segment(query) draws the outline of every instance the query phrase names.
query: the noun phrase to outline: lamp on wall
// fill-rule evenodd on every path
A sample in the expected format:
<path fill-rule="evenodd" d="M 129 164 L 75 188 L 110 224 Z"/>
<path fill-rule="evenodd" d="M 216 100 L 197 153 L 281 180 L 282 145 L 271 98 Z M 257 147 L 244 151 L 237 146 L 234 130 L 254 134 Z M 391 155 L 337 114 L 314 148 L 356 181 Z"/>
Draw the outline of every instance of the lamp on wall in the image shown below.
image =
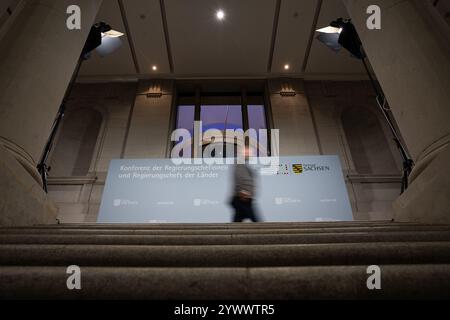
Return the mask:
<path fill-rule="evenodd" d="M 37 167 L 42 179 L 43 189 L 48 193 L 48 188 L 47 184 L 48 178 L 48 172 L 52 169 L 47 164 L 48 158 L 52 148 L 56 134 L 64 116 L 67 100 L 72 90 L 77 76 L 81 67 L 82 62 L 90 58 L 92 51 L 97 50 L 100 56 L 104 56 L 112 53 L 121 47 L 122 43 L 120 37 L 124 35 L 123 33 L 113 30 L 110 25 L 100 21 L 92 26 L 78 61 L 71 80 L 52 126 L 50 135 L 47 141 L 43 152 Z"/>
<path fill-rule="evenodd" d="M 148 90 L 146 94 L 147 96 L 147 98 L 161 98 L 163 94 L 162 85 L 161 81 L 160 81 L 155 80 L 151 82 L 148 88 Z"/>
<path fill-rule="evenodd" d="M 281 96 L 285 97 L 289 97 L 296 96 L 297 93 L 296 92 L 291 82 L 292 81 L 285 80 L 281 85 L 281 89 L 279 93 Z"/>
<path fill-rule="evenodd" d="M 401 155 L 403 162 L 403 174 L 401 192 L 403 193 L 408 187 L 408 178 L 412 170 L 414 163 L 403 144 L 390 116 L 390 110 L 385 96 L 381 88 L 373 78 L 366 61 L 367 57 L 364 50 L 362 43 L 355 28 L 350 19 L 339 18 L 336 20 L 331 22 L 329 26 L 316 30 L 320 34 L 315 38 L 337 53 L 343 48 L 350 52 L 353 57 L 362 61 L 376 95 L 376 101 L 393 135 L 393 139 Z"/>

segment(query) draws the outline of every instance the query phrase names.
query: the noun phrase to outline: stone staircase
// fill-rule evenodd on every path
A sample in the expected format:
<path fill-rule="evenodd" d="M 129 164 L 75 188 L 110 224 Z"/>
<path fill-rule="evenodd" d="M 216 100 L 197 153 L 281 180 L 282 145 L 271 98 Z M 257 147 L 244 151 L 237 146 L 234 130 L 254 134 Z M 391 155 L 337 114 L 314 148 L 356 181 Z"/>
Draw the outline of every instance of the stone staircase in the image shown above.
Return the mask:
<path fill-rule="evenodd" d="M 331 299 L 450 298 L 450 226 L 386 222 L 372 222 L 221 224 L 108 225 L 94 224 L 41 226 L 0 229 L 0 299 L 24 298 L 39 299 L 198 299 Z M 68 290 L 66 284 L 68 276 L 67 267 L 75 264 L 81 268 L 81 290 Z M 371 264 L 381 267 L 381 290 L 369 290 L 366 283 L 369 276 L 367 269 Z"/>

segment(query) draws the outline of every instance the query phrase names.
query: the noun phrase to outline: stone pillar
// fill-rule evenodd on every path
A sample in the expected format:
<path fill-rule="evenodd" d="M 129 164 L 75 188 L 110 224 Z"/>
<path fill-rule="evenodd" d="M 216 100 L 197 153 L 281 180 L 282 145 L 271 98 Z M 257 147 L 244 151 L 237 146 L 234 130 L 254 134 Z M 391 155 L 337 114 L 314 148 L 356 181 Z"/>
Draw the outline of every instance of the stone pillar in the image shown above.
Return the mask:
<path fill-rule="evenodd" d="M 144 80 L 139 81 L 130 124 L 129 132 L 127 138 L 124 155 L 124 159 L 149 158 L 165 158 L 171 133 L 169 131 L 171 120 L 171 110 L 173 99 L 174 82 L 171 80 Z"/>
<path fill-rule="evenodd" d="M 269 87 L 270 101 L 273 117 L 273 128 L 280 130 L 280 143 L 279 147 L 281 156 L 298 155 L 316 155 L 320 153 L 318 141 L 308 100 L 306 96 L 303 80 L 299 79 L 273 79 L 269 80 Z"/>
<path fill-rule="evenodd" d="M 374 4 L 372 0 L 343 0 L 359 34 L 370 61 L 389 102 L 403 137 L 416 164 L 411 176 L 410 187 L 394 204 L 396 213 L 395 218 L 399 221 L 416 221 L 436 223 L 443 222 L 450 222 L 450 142 L 450 51 L 448 38 L 441 31 L 439 22 L 433 20 L 426 1 L 418 0 L 405 0 L 401 1 L 379 0 L 375 2 L 381 9 L 381 30 L 369 30 L 366 26 L 367 15 L 366 10 L 369 5 Z"/>
<path fill-rule="evenodd" d="M 0 166 L 2 200 L 0 207 L 0 225 L 6 225 L 46 222 L 50 219 L 48 214 L 52 207 L 41 190 L 41 182 L 36 167 L 51 129 L 52 124 L 76 66 L 80 54 L 102 1 L 98 0 L 31 0 L 25 2 L 22 8 L 16 12 L 5 32 L 0 34 L 0 153 L 5 156 Z M 81 10 L 81 30 L 68 30 L 66 23 L 68 16 L 66 10 L 69 5 L 78 5 Z M 27 176 L 16 171 L 26 169 Z M 18 162 L 21 166 L 16 166 L 12 161 Z"/>

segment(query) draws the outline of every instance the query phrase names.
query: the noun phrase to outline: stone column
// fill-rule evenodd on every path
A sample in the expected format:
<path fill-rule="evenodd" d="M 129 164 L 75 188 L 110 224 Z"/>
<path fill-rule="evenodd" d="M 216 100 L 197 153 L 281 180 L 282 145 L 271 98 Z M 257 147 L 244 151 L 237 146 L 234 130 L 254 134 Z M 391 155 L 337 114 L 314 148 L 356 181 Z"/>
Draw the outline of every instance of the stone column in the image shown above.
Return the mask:
<path fill-rule="evenodd" d="M 270 95 L 270 101 L 273 117 L 273 127 L 280 130 L 280 143 L 279 147 L 281 156 L 298 155 L 314 155 L 319 154 L 319 145 L 314 126 L 311 110 L 305 91 L 303 80 L 299 79 L 286 79 L 281 78 L 269 80 L 268 90 Z"/>
<path fill-rule="evenodd" d="M 0 167 L 2 201 L 0 207 L 0 224 L 23 224 L 45 222 L 49 219 L 48 211 L 54 211 L 41 190 L 41 182 L 36 167 L 51 129 L 52 123 L 70 81 L 91 26 L 97 14 L 101 0 L 32 0 L 24 2 L 23 6 L 18 10 L 0 35 L 0 151 L 3 157 Z M 66 12 L 69 5 L 78 5 L 81 10 L 81 30 L 69 30 L 66 25 L 66 21 L 69 16 Z M 17 171 L 26 169 L 26 173 Z"/>
<path fill-rule="evenodd" d="M 394 204 L 396 215 L 397 221 L 450 222 L 450 138 L 450 59 L 449 38 L 442 32 L 441 25 L 438 20 L 434 20 L 427 2 L 420 0 L 377 0 L 343 0 L 359 34 L 370 61 L 389 102 L 403 137 L 416 164 L 411 176 L 410 187 Z M 369 16 L 366 12 L 367 6 L 377 4 L 381 9 L 381 30 L 369 30 L 366 26 L 366 21 Z"/>
<path fill-rule="evenodd" d="M 174 81 L 170 80 L 143 80 L 138 83 L 137 91 L 132 114 L 130 121 L 124 155 L 124 159 L 149 158 L 165 158 L 171 133 L 169 130 L 171 120 L 171 111 L 173 100 Z"/>

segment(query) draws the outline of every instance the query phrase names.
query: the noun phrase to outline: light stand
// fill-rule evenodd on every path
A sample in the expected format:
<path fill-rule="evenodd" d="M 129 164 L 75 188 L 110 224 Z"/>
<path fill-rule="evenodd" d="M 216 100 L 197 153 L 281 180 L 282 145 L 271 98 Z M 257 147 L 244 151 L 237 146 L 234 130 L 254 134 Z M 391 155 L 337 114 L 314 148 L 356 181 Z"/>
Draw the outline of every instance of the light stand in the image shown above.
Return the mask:
<path fill-rule="evenodd" d="M 102 45 L 102 39 L 108 36 L 108 32 L 111 32 L 112 36 L 110 37 L 119 37 L 124 34 L 114 31 L 110 26 L 103 22 L 100 22 L 92 26 L 84 47 L 77 63 L 76 67 L 62 101 L 55 119 L 52 126 L 50 135 L 45 146 L 40 160 L 37 167 L 42 179 L 43 188 L 46 193 L 48 192 L 48 174 L 51 168 L 47 163 L 49 155 L 52 149 L 57 132 L 64 117 L 67 101 L 71 93 L 83 61 L 89 59 L 91 52 Z"/>
<path fill-rule="evenodd" d="M 390 110 L 387 106 L 387 101 L 382 90 L 372 76 L 366 60 L 367 56 L 362 45 L 362 43 L 350 19 L 345 19 L 339 18 L 335 21 L 331 22 L 330 26 L 316 31 L 322 33 L 316 38 L 335 51 L 339 51 L 343 47 L 349 51 L 354 57 L 361 60 L 367 73 L 376 96 L 377 103 L 393 135 L 393 139 L 401 155 L 403 162 L 403 173 L 401 191 L 402 194 L 408 187 L 408 179 L 414 165 L 414 163 L 401 141 L 400 137 L 396 129 L 388 111 Z"/>
<path fill-rule="evenodd" d="M 376 96 L 377 104 L 382 112 L 389 127 L 393 135 L 393 139 L 401 155 L 403 163 L 403 174 L 402 179 L 401 194 L 408 188 L 409 180 L 409 176 L 411 172 L 414 165 L 413 160 L 409 156 L 405 148 L 402 143 L 388 112 L 389 108 L 388 106 L 386 109 L 387 101 L 382 91 L 379 91 L 378 87 L 375 81 L 372 76 L 365 60 L 363 57 L 362 61 L 369 77 L 373 88 L 375 92 Z"/>

